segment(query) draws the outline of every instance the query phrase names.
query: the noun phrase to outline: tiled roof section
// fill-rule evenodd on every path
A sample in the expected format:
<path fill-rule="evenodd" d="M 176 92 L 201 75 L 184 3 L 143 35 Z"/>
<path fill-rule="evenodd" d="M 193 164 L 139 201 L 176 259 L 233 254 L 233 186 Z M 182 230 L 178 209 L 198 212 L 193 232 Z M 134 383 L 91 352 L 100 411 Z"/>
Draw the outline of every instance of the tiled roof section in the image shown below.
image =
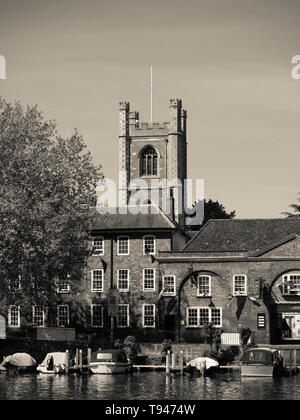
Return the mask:
<path fill-rule="evenodd" d="M 300 216 L 294 218 L 272 219 L 221 219 L 210 219 L 206 224 L 188 243 L 183 249 L 184 252 L 244 252 L 257 251 L 285 238 L 290 235 L 295 234 L 300 234 Z"/>
<path fill-rule="evenodd" d="M 152 229 L 180 229 L 178 225 L 174 222 L 165 214 L 161 210 L 156 207 L 156 210 L 150 206 L 146 214 L 141 213 L 133 214 L 130 212 L 130 208 L 124 209 L 116 208 L 116 214 L 100 214 L 95 207 L 90 208 L 90 213 L 92 220 L 92 230 L 109 230 Z M 126 214 L 123 213 L 127 210 Z"/>

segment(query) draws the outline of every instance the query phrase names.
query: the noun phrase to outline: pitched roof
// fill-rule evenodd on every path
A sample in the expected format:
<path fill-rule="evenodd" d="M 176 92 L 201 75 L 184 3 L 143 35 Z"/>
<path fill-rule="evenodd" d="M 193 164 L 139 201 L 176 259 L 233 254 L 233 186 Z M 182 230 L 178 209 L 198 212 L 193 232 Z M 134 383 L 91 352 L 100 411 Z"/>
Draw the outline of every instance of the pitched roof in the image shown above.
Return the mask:
<path fill-rule="evenodd" d="M 178 224 L 172 220 L 156 206 L 152 205 L 144 205 L 143 207 L 145 211 L 144 213 L 139 212 L 133 215 L 130 206 L 123 208 L 115 208 L 115 214 L 100 214 L 95 207 L 90 208 L 90 213 L 92 220 L 92 230 L 129 230 L 133 229 L 137 230 L 152 229 L 177 229 L 182 230 Z"/>
<path fill-rule="evenodd" d="M 188 243 L 183 249 L 184 252 L 243 252 L 258 251 L 283 239 L 293 234 L 300 234 L 300 216 L 294 218 L 272 219 L 210 219 L 204 226 Z"/>

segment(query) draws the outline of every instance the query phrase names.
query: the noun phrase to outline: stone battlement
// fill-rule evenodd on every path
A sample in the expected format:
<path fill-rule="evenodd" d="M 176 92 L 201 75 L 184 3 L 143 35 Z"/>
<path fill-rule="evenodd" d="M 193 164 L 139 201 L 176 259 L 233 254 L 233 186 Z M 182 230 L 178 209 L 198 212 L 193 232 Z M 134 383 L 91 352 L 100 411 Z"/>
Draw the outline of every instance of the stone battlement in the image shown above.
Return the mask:
<path fill-rule="evenodd" d="M 135 125 L 135 127 L 136 130 L 148 130 L 163 129 L 161 130 L 168 128 L 170 124 L 169 122 L 141 122 Z"/>
<path fill-rule="evenodd" d="M 138 136 L 145 135 L 163 135 L 167 134 L 170 130 L 170 123 L 168 122 L 138 122 L 135 124 L 130 126 L 130 135 L 134 135 Z"/>

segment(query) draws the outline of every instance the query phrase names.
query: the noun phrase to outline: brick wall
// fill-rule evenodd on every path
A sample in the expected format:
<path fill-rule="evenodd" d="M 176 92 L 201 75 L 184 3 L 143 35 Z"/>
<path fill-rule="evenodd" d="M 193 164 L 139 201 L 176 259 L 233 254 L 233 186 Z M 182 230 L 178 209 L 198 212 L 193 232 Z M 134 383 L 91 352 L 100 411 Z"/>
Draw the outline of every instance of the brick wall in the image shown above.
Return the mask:
<path fill-rule="evenodd" d="M 117 240 L 118 234 L 104 235 L 104 255 L 100 257 L 98 256 L 90 256 L 87 262 L 85 283 L 83 286 L 83 299 L 89 304 L 96 303 L 104 306 L 104 324 L 103 328 L 95 329 L 100 334 L 109 335 L 110 331 L 110 319 L 107 313 L 107 292 L 110 287 L 112 280 L 113 286 L 117 287 L 117 273 L 118 269 L 129 269 L 130 284 L 129 291 L 119 293 L 120 304 L 129 304 L 130 328 L 115 328 L 115 336 L 124 337 L 131 334 L 149 341 L 157 340 L 161 341 L 164 337 L 162 333 L 156 328 L 143 328 L 142 321 L 142 312 L 143 304 L 147 303 L 156 305 L 156 323 L 159 318 L 157 300 L 162 287 L 158 267 L 158 263 L 154 261 L 151 255 L 144 255 L 143 250 L 143 239 L 144 233 L 133 233 L 131 234 L 126 234 L 130 239 L 130 254 L 125 256 L 117 255 Z M 91 291 L 91 273 L 93 269 L 105 269 L 103 293 L 95 293 Z M 162 232 L 160 233 L 155 233 L 155 242 L 156 250 L 170 251 L 172 244 L 172 233 L 168 232 Z M 155 268 L 155 291 L 143 291 L 143 268 Z M 111 259 L 111 245 L 113 250 L 113 259 Z M 111 263 L 113 260 L 113 269 L 111 269 Z"/>
<path fill-rule="evenodd" d="M 297 268 L 300 270 L 300 264 L 292 261 L 229 261 L 227 262 L 213 262 L 193 263 L 193 273 L 208 274 L 211 278 L 211 299 L 204 297 L 197 297 L 197 287 L 193 285 L 189 278 L 189 271 L 190 263 L 161 263 L 161 270 L 163 274 L 170 274 L 176 275 L 177 285 L 177 295 L 180 296 L 180 311 L 175 312 L 176 320 L 176 324 L 180 330 L 177 335 L 178 339 L 190 342 L 201 342 L 201 337 L 200 328 L 187 327 L 186 322 L 186 307 L 214 307 L 222 309 L 222 327 L 225 332 L 233 332 L 238 331 L 242 328 L 250 328 L 255 334 L 255 342 L 268 343 L 272 340 L 270 328 L 270 313 L 269 302 L 259 297 L 260 280 L 262 280 L 272 288 L 276 284 L 275 280 L 281 278 L 282 273 Z M 247 297 L 233 297 L 233 275 L 243 274 L 247 276 Z M 257 323 L 257 318 L 258 314 L 264 314 L 266 319 L 266 329 L 259 329 Z M 300 311 L 300 300 L 297 307 Z M 250 297 L 256 299 L 251 301 Z"/>

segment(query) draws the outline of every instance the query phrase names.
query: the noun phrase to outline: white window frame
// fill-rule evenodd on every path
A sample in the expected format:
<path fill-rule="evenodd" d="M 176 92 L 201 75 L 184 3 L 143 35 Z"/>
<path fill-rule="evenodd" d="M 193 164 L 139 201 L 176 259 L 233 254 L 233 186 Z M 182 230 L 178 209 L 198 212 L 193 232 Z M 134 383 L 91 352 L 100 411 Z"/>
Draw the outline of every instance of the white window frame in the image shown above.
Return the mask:
<path fill-rule="evenodd" d="M 223 324 L 223 319 L 222 308 L 220 307 L 211 307 L 209 313 L 210 318 L 210 322 L 212 322 L 212 314 L 213 310 L 218 310 L 220 314 L 220 322 L 219 326 L 218 324 L 213 324 L 213 327 L 217 328 L 221 328 Z"/>
<path fill-rule="evenodd" d="M 91 307 L 91 327 L 94 328 L 103 328 L 104 324 L 103 311 L 103 306 L 100 304 L 92 304 Z M 102 324 L 100 325 L 95 325 L 94 322 L 94 307 L 100 307 L 101 309 L 101 314 Z"/>
<path fill-rule="evenodd" d="M 32 308 L 32 322 L 34 327 L 37 328 L 43 328 L 45 325 L 45 310 L 43 306 L 39 305 L 33 305 Z M 35 311 L 36 313 L 36 308 L 41 308 L 42 310 L 42 325 L 38 325 L 34 322 L 35 320 L 35 315 L 36 317 Z"/>
<path fill-rule="evenodd" d="M 143 255 L 155 255 L 156 251 L 156 240 L 155 235 L 144 235 L 143 238 Z M 152 252 L 146 252 L 145 247 L 147 238 L 152 238 L 153 240 L 153 245 L 154 251 Z"/>
<path fill-rule="evenodd" d="M 15 305 L 10 305 L 8 312 L 8 327 L 11 328 L 20 328 L 21 324 L 20 307 L 21 306 Z M 13 308 L 17 310 L 17 325 L 13 325 L 12 322 L 12 312 L 11 312 Z"/>
<path fill-rule="evenodd" d="M 70 314 L 69 305 L 65 304 L 61 304 L 57 305 L 57 327 L 60 328 L 64 328 L 69 326 L 70 320 Z M 67 321 L 66 323 L 62 323 L 64 324 L 63 326 L 60 322 L 59 310 L 62 306 L 63 307 L 67 308 Z"/>
<path fill-rule="evenodd" d="M 17 281 L 12 283 L 11 279 L 10 281 L 9 279 L 9 283 L 8 287 L 10 291 L 15 292 L 20 291 L 22 288 L 22 276 L 20 275 L 17 276 Z M 17 285 L 17 287 L 13 287 L 12 285 Z"/>
<path fill-rule="evenodd" d="M 66 279 L 58 279 L 58 282 L 57 293 L 62 294 L 66 294 L 70 292 L 70 284 L 69 280 L 71 277 L 70 273 L 67 273 Z M 63 281 L 66 286 L 67 284 L 67 288 L 61 288 L 60 286 L 60 282 L 61 282 Z"/>
<path fill-rule="evenodd" d="M 248 286 L 247 275 L 243 274 L 237 274 L 233 276 L 233 296 L 246 296 L 248 295 L 247 290 Z M 239 277 L 244 277 L 245 283 L 245 287 L 244 285 L 245 292 L 238 292 L 235 290 L 236 278 Z"/>
<path fill-rule="evenodd" d="M 198 307 L 187 307 L 186 310 L 186 327 L 189 328 L 199 328 L 199 314 Z M 196 311 L 196 313 L 197 323 L 194 325 L 190 325 L 189 322 L 189 311 L 192 310 Z"/>
<path fill-rule="evenodd" d="M 162 279 L 162 288 L 163 292 L 162 295 L 165 296 L 176 296 L 176 276 L 174 275 L 164 275 Z M 173 283 L 174 290 L 173 292 L 169 292 L 165 291 L 165 288 L 168 286 L 165 286 L 165 279 L 167 278 L 173 278 L 174 284 Z"/>
<path fill-rule="evenodd" d="M 117 272 L 117 287 L 120 293 L 121 292 L 128 292 L 130 287 L 130 273 L 129 269 L 118 269 Z M 120 271 L 126 271 L 127 273 L 127 288 L 120 288 L 120 281 L 124 281 L 124 279 L 120 279 Z"/>
<path fill-rule="evenodd" d="M 102 236 L 96 236 L 92 238 L 92 255 L 95 256 L 103 256 L 104 254 L 105 246 L 104 237 Z M 100 241 L 102 242 L 102 246 L 101 248 L 97 248 L 97 246 L 95 246 L 95 242 L 99 242 Z"/>
<path fill-rule="evenodd" d="M 221 328 L 223 324 L 223 319 L 222 308 L 220 307 L 212 307 L 214 308 L 208 307 L 189 307 L 187 308 L 186 309 L 186 328 L 200 328 L 205 324 L 200 324 L 200 310 L 202 309 L 208 310 L 208 323 L 212 323 L 212 310 L 216 310 L 220 311 L 220 325 L 214 324 L 213 325 L 214 328 Z M 197 312 L 197 325 L 189 325 L 189 310 L 196 310 Z"/>
<path fill-rule="evenodd" d="M 285 283 L 285 281 L 290 282 L 292 282 L 293 281 L 289 278 L 292 276 L 300 276 L 300 272 L 290 272 L 283 275 L 282 276 L 283 294 L 284 295 L 289 295 L 291 296 L 296 295 L 300 295 L 300 286 L 299 288 L 295 287 L 296 288 L 290 286 L 290 285 Z M 297 293 L 294 293 L 295 292 Z"/>
<path fill-rule="evenodd" d="M 91 292 L 98 293 L 100 293 L 104 291 L 104 270 L 102 269 L 97 269 L 99 268 L 91 270 Z M 99 271 L 102 272 L 102 288 L 95 289 L 94 286 L 94 281 L 101 281 L 98 279 L 94 280 L 94 273 L 95 271 Z"/>
<path fill-rule="evenodd" d="M 209 275 L 203 274 L 199 274 L 197 278 L 197 297 L 211 297 L 211 276 Z M 208 278 L 208 283 L 209 281 L 208 287 L 209 289 L 208 294 L 202 293 L 199 292 L 200 288 L 200 277 L 204 278 Z"/>
<path fill-rule="evenodd" d="M 129 304 L 119 304 L 118 306 L 117 323 L 117 327 L 120 328 L 129 328 L 130 323 L 129 318 Z M 121 307 L 125 307 L 127 308 L 126 313 L 127 311 L 127 324 L 125 325 L 120 325 L 119 322 L 119 308 Z"/>
<path fill-rule="evenodd" d="M 151 268 L 144 268 L 143 271 L 143 291 L 146 292 L 155 292 L 155 284 L 156 276 L 156 272 L 155 268 L 149 267 Z M 153 272 L 153 288 L 145 288 L 145 271 L 147 270 L 152 270 Z"/>
<path fill-rule="evenodd" d="M 130 255 L 130 243 L 129 236 L 123 235 L 117 237 L 117 255 L 120 256 L 126 256 Z M 123 238 L 127 238 L 128 249 L 127 253 L 121 253 L 120 250 L 120 239 Z"/>
<path fill-rule="evenodd" d="M 142 315 L 142 320 L 143 328 L 156 328 L 156 305 L 154 304 L 143 304 Z M 153 310 L 153 325 L 145 325 L 145 307 L 147 306 L 152 306 Z"/>

